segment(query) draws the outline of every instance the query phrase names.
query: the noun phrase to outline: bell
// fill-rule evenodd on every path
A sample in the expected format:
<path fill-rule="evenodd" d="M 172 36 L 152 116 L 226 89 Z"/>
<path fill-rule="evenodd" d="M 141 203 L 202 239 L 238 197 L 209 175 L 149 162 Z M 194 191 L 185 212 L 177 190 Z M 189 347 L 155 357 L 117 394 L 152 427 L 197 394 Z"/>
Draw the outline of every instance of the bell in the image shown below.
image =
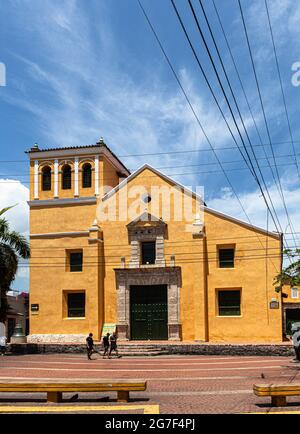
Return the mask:
<path fill-rule="evenodd" d="M 23 329 L 21 324 L 16 324 L 13 335 L 11 336 L 10 341 L 11 344 L 26 343 L 27 341 L 26 337 L 23 332 Z"/>
<path fill-rule="evenodd" d="M 15 329 L 14 327 L 14 332 L 12 336 L 15 337 L 23 337 L 25 336 L 23 332 L 23 329 L 21 324 L 16 324 Z"/>

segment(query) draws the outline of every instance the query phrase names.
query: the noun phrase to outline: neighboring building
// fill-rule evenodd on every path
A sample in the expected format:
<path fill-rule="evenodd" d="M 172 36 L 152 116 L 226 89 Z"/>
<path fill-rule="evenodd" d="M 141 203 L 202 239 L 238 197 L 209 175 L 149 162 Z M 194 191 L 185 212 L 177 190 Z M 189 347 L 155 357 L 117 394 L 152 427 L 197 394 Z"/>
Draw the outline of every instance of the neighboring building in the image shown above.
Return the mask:
<path fill-rule="evenodd" d="M 278 342 L 282 340 L 282 315 L 281 296 L 274 291 L 273 278 L 281 270 L 281 235 L 264 230 L 209 208 L 203 203 L 201 198 L 147 164 L 132 174 L 101 140 L 97 145 L 41 150 L 36 146 L 27 152 L 30 158 L 30 236 L 31 248 L 30 271 L 30 341 L 64 341 L 69 342 L 81 340 L 90 332 L 99 340 L 103 328 L 115 323 L 120 340 L 172 340 L 226 342 Z M 184 218 L 177 217 L 183 203 L 189 203 L 193 213 Z M 200 204 L 204 215 L 198 214 Z M 142 190 L 143 196 L 137 195 Z"/>
<path fill-rule="evenodd" d="M 7 315 L 7 319 L 5 323 L 6 329 L 6 335 L 9 342 L 12 335 L 13 335 L 16 324 L 21 324 L 22 326 L 23 332 L 25 335 L 29 334 L 29 293 L 10 290 L 7 294 L 8 305 L 9 307 Z"/>
<path fill-rule="evenodd" d="M 282 289 L 283 299 L 282 297 L 283 304 L 282 302 L 283 310 L 283 331 L 284 335 L 291 335 L 291 325 L 295 322 L 300 322 L 300 290 L 299 286 L 283 285 Z"/>

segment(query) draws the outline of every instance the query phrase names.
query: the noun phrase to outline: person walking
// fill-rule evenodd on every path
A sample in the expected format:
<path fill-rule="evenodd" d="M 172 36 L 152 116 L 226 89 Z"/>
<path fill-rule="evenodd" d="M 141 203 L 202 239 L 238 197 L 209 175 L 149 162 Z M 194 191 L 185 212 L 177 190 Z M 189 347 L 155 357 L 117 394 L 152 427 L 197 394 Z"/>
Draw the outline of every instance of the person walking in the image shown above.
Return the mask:
<path fill-rule="evenodd" d="M 292 339 L 294 347 L 295 353 L 296 358 L 295 356 L 294 362 L 300 362 L 300 324 L 299 322 L 293 324 L 291 329 L 292 333 Z"/>
<path fill-rule="evenodd" d="M 6 352 L 6 343 L 7 339 L 6 336 L 2 335 L 4 336 L 0 336 L 0 350 L 1 356 L 4 356 Z"/>
<path fill-rule="evenodd" d="M 89 335 L 86 339 L 87 356 L 89 360 L 93 360 L 91 358 L 91 356 L 94 351 L 94 347 L 93 334 L 91 333 L 89 333 Z"/>
<path fill-rule="evenodd" d="M 110 343 L 110 333 L 107 333 L 103 338 L 103 344 L 104 350 L 103 357 L 104 359 L 106 354 L 108 357 L 108 355 Z"/>
<path fill-rule="evenodd" d="M 115 332 L 110 336 L 110 349 L 109 353 L 108 358 L 111 358 L 111 354 L 113 350 L 116 354 L 118 358 L 122 357 L 118 354 L 117 343 L 117 336 Z"/>

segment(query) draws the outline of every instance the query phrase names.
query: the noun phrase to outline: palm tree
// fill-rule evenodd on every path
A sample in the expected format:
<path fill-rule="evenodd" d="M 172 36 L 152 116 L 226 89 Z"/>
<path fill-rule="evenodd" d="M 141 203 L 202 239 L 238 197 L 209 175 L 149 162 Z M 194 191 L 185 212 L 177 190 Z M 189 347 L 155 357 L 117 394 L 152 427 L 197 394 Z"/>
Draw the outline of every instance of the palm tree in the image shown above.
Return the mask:
<path fill-rule="evenodd" d="M 30 248 L 27 239 L 22 235 L 17 232 L 9 230 L 9 225 L 6 219 L 0 216 L 0 318 L 0 322 L 4 322 L 6 318 L 8 308 L 7 297 L 7 293 L 10 289 L 11 284 L 15 278 L 18 267 L 18 258 L 28 259 L 30 255 Z M 0 215 L 1 216 L 12 207 L 8 207 L 0 210 Z"/>

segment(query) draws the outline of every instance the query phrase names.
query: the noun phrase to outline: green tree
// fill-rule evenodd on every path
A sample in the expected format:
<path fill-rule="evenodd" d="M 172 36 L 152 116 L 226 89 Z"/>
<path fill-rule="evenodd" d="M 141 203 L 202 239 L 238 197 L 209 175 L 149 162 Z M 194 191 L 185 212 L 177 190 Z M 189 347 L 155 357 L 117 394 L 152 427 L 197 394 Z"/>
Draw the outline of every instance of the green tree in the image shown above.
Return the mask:
<path fill-rule="evenodd" d="M 283 268 L 281 272 L 276 276 L 275 280 L 275 284 L 279 284 L 281 286 L 287 284 L 291 286 L 295 286 L 300 285 L 300 249 L 286 249 L 283 253 L 287 255 L 287 257 L 291 259 L 291 263 L 287 266 Z"/>
<path fill-rule="evenodd" d="M 0 322 L 4 322 L 6 318 L 8 309 L 7 293 L 10 289 L 11 284 L 15 278 L 17 271 L 19 258 L 28 259 L 30 256 L 30 248 L 27 239 L 22 235 L 14 231 L 10 231 L 8 222 L 2 215 L 13 207 L 8 207 L 0 210 Z"/>

